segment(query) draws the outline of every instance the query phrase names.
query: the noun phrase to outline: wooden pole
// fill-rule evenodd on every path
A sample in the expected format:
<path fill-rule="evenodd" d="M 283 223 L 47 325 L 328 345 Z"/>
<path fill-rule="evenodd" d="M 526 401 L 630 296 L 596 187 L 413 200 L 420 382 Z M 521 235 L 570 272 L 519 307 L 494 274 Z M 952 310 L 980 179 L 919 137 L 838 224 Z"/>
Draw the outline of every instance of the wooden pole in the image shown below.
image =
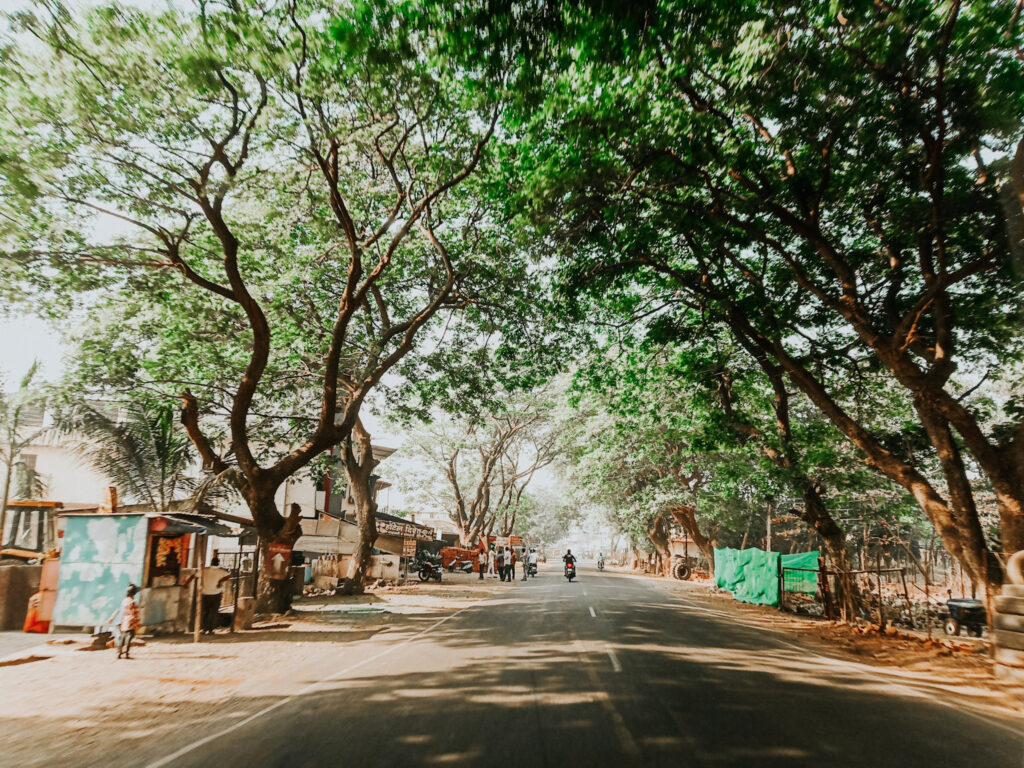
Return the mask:
<path fill-rule="evenodd" d="M 202 586 L 207 538 L 205 534 L 196 534 L 196 568 L 195 589 L 194 591 L 196 608 L 193 625 L 193 641 L 196 643 L 200 642 L 202 623 Z"/>
<path fill-rule="evenodd" d="M 924 579 L 924 618 L 925 622 L 928 626 L 928 639 L 932 640 L 932 597 L 928 593 L 928 587 L 929 579 Z"/>
<path fill-rule="evenodd" d="M 785 582 L 784 583 L 785 575 L 785 571 L 782 565 L 781 556 L 777 559 L 777 573 L 779 596 L 779 606 L 780 610 L 784 610 Z"/>
<path fill-rule="evenodd" d="M 819 588 L 822 594 L 823 610 L 825 618 L 830 620 L 834 619 L 834 610 L 829 589 L 826 572 L 824 566 L 824 560 L 820 555 L 818 558 L 818 568 Z"/>
<path fill-rule="evenodd" d="M 234 563 L 233 595 L 232 618 L 229 630 L 232 634 L 235 630 L 235 618 L 238 613 L 238 603 L 240 590 L 241 574 L 241 546 L 239 546 L 239 550 L 235 556 Z"/>
<path fill-rule="evenodd" d="M 254 554 L 253 563 L 253 572 L 252 595 L 254 601 L 258 600 L 258 583 L 259 575 L 261 546 L 259 537 L 257 537 Z"/>
<path fill-rule="evenodd" d="M 914 620 L 912 609 L 912 605 L 910 600 L 909 593 L 905 576 L 905 568 L 901 567 L 900 570 L 900 574 L 908 610 L 908 614 L 910 622 L 912 628 L 916 629 L 916 624 Z"/>
<path fill-rule="evenodd" d="M 878 620 L 879 628 L 883 629 L 883 614 L 882 601 L 881 578 L 881 559 L 880 546 L 876 551 L 876 574 L 878 605 Z"/>

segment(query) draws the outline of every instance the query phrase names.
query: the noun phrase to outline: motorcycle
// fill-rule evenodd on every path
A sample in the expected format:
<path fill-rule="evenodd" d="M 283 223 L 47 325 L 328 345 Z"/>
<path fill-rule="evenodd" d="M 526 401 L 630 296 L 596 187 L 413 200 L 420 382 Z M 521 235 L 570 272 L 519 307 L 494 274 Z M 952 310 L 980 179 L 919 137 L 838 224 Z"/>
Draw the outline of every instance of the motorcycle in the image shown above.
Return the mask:
<path fill-rule="evenodd" d="M 603 571 L 604 569 L 605 563 L 603 558 L 599 558 L 597 562 L 597 567 L 599 571 Z"/>
<path fill-rule="evenodd" d="M 538 573 L 538 568 L 537 563 L 533 562 L 527 564 L 528 575 L 532 577 L 536 577 Z"/>
<path fill-rule="evenodd" d="M 424 553 L 421 557 L 412 559 L 409 564 L 409 568 L 410 572 L 417 572 L 420 582 L 426 582 L 433 579 L 439 582 L 441 581 L 443 569 L 442 569 L 439 557 L 432 557 L 428 554 Z"/>
<path fill-rule="evenodd" d="M 565 576 L 571 584 L 576 575 L 576 566 L 574 562 L 569 562 L 565 564 Z"/>

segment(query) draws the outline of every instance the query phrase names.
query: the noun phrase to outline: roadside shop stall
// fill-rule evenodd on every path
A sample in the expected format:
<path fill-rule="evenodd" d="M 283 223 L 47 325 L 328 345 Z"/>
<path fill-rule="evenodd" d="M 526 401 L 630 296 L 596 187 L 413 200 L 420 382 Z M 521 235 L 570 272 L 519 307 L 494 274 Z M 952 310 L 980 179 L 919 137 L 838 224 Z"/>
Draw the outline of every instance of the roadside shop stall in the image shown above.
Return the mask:
<path fill-rule="evenodd" d="M 48 631 L 56 584 L 56 555 L 59 545 L 58 514 L 64 507 L 63 502 L 46 500 L 10 500 L 7 505 L 0 545 L 0 630 Z"/>
<path fill-rule="evenodd" d="M 130 583 L 141 588 L 137 597 L 143 631 L 154 633 L 184 632 L 191 626 L 194 590 L 186 585 L 200 565 L 205 564 L 205 546 L 208 536 L 233 537 L 242 533 L 204 516 L 178 513 L 168 514 L 132 512 L 124 513 L 61 515 L 63 524 L 63 544 L 58 571 L 56 600 L 53 611 L 53 624 L 58 627 L 104 627 L 118 608 Z"/>
<path fill-rule="evenodd" d="M 352 558 L 359 540 L 359 532 L 356 524 L 349 520 L 326 515 L 307 527 L 307 523 L 303 522 L 303 534 L 294 545 L 294 550 L 301 553 L 309 564 L 306 581 L 316 590 L 334 589 L 348 576 Z M 369 572 L 369 578 L 390 581 L 399 581 L 404 577 L 406 564 L 416 553 L 418 544 L 436 541 L 435 529 L 378 511 L 376 516 L 377 538 L 375 542 Z"/>

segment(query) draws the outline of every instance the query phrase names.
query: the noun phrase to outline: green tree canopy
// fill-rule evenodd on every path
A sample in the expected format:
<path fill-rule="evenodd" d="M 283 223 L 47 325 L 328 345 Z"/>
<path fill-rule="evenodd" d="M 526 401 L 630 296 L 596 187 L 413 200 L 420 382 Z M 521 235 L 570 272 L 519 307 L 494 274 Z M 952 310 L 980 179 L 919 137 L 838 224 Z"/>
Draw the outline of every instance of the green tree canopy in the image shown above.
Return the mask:
<path fill-rule="evenodd" d="M 514 70 L 499 52 L 462 48 L 456 30 L 478 10 L 414 4 L 310 2 L 202 4 L 151 12 L 107 4 L 78 13 L 53 2 L 14 16 L 0 67 L 5 107 L 0 118 L 4 264 L 25 282 L 58 296 L 98 295 L 84 342 L 85 371 L 101 386 L 137 379 L 182 397 L 185 426 L 204 463 L 218 473 L 237 464 L 243 494 L 260 529 L 270 538 L 298 535 L 273 504 L 278 485 L 349 434 L 365 400 L 434 323 L 475 299 L 477 267 L 491 255 L 477 251 L 472 233 L 482 215 L 460 185 L 480 169 Z"/>
<path fill-rule="evenodd" d="M 1012 6 L 973 2 L 887 4 L 814 2 L 666 3 L 602 8 L 566 6 L 560 47 L 564 61 L 544 109 L 523 116 L 522 149 L 509 161 L 515 204 L 570 256 L 562 277 L 569 289 L 597 282 L 630 303 L 645 295 L 640 285 L 722 320 L 751 356 L 766 355 L 863 453 L 870 464 L 913 494 L 949 548 L 981 580 L 1000 579 L 983 534 L 965 452 L 991 484 L 998 500 L 1003 540 L 1011 550 L 1024 547 L 1024 422 L 1020 408 L 1020 273 L 1008 198 L 1013 189 L 1011 163 L 1024 123 L 1024 65 L 1019 57 L 1021 26 Z M 906 392 L 943 471 L 942 488 L 886 447 L 884 440 L 845 407 L 824 371 L 884 371 Z M 1007 381 L 1013 394 L 994 403 L 969 389 L 982 377 Z"/>

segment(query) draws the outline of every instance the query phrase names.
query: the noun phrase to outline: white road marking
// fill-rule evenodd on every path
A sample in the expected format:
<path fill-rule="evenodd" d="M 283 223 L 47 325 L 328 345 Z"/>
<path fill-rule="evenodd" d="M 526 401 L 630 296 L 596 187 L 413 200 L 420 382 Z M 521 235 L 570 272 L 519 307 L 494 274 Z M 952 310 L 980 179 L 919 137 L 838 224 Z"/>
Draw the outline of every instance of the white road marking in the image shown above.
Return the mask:
<path fill-rule="evenodd" d="M 640 750 L 632 736 L 625 722 L 614 703 L 602 684 L 595 665 L 585 663 L 584 668 L 591 681 L 593 687 L 589 697 L 591 701 L 596 701 L 607 713 L 611 719 L 613 728 L 618 738 L 623 751 L 632 756 L 640 756 Z M 579 656 L 584 658 L 588 655 L 586 647 L 577 636 L 574 642 Z M 574 629 L 570 628 L 574 635 Z"/>
<path fill-rule="evenodd" d="M 367 658 L 352 664 L 324 679 L 310 684 L 294 694 L 289 695 L 222 730 L 194 742 L 161 759 L 147 764 L 144 768 L 161 768 L 202 746 L 222 737 L 275 710 L 294 699 L 309 693 L 324 683 L 338 680 L 349 672 L 411 643 L 432 631 L 437 627 L 483 601 L 479 600 L 439 620 L 420 632 Z"/>
<path fill-rule="evenodd" d="M 590 615 L 595 618 L 596 618 L 596 614 L 593 607 L 591 606 L 589 609 Z"/>
<path fill-rule="evenodd" d="M 617 656 L 614 650 L 610 646 L 606 648 L 607 655 L 608 655 L 613 668 L 614 672 L 621 672 L 622 668 Z"/>

